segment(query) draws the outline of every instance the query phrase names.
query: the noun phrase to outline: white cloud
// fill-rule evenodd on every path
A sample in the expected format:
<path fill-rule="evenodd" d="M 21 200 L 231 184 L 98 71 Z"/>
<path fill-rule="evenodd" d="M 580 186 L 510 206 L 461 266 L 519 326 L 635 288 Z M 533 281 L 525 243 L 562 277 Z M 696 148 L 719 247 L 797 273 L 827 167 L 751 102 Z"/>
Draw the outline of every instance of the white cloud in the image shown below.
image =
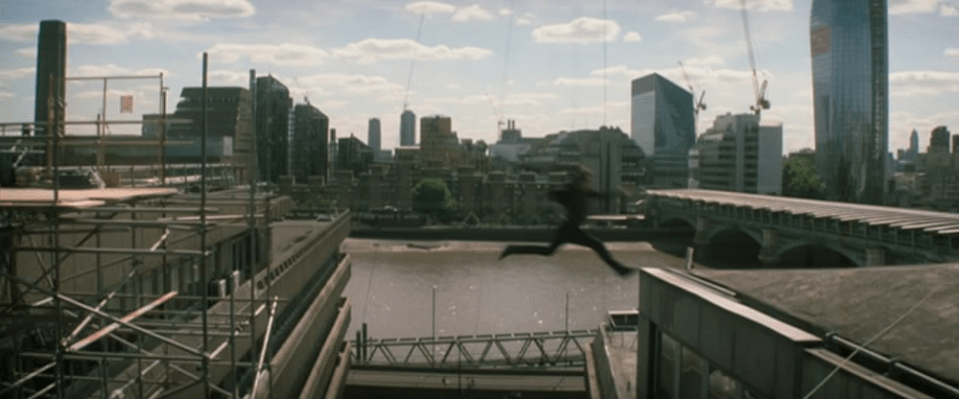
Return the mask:
<path fill-rule="evenodd" d="M 208 85 L 213 86 L 231 86 L 248 87 L 249 81 L 249 71 L 218 70 L 210 70 L 208 73 Z M 290 89 L 291 93 L 294 90 Z"/>
<path fill-rule="evenodd" d="M 605 113 L 608 114 L 614 111 L 622 112 L 623 109 L 631 105 L 627 102 L 609 102 L 603 106 L 603 104 L 591 106 L 564 108 L 557 113 L 567 115 L 601 115 Z"/>
<path fill-rule="evenodd" d="M 526 17 L 520 17 L 515 21 L 515 25 L 518 26 L 527 26 L 532 25 L 532 21 L 530 18 Z"/>
<path fill-rule="evenodd" d="M 890 91 L 893 96 L 924 96 L 937 95 L 945 93 L 959 93 L 959 72 L 927 71 L 904 71 L 898 72 L 890 73 L 889 77 Z"/>
<path fill-rule="evenodd" d="M 117 27 L 102 23 L 67 23 L 67 36 L 69 44 L 108 45 L 114 45 L 126 43 L 131 39 L 148 39 L 153 37 L 150 25 L 141 23 L 129 25 L 127 28 Z M 39 30 L 39 24 L 27 23 L 29 24 L 10 24 L 0 27 L 0 39 L 4 39 L 19 42 L 36 43 Z"/>
<path fill-rule="evenodd" d="M 892 0 L 889 5 L 889 13 L 895 15 L 919 13 L 932 14 L 938 13 L 943 16 L 954 16 L 959 15 L 959 10 L 955 5 L 949 4 L 942 0 Z"/>
<path fill-rule="evenodd" d="M 0 91 L 0 98 L 11 98 L 15 97 L 15 94 L 11 92 L 4 92 Z"/>
<path fill-rule="evenodd" d="M 419 60 L 438 60 L 442 59 L 457 60 L 477 60 L 485 58 L 492 54 L 491 50 L 470 46 L 453 48 L 443 45 L 439 45 L 431 47 L 426 46 L 409 39 L 383 39 L 369 38 L 358 42 L 349 44 L 345 47 L 332 50 L 333 57 L 338 58 L 352 59 L 362 63 L 370 63 L 381 60 L 411 59 L 415 57 Z"/>
<path fill-rule="evenodd" d="M 762 12 L 771 11 L 793 11 L 793 4 L 792 0 L 747 0 L 746 3 L 748 9 Z M 720 8 L 734 9 L 738 10 L 741 9 L 741 5 L 740 0 L 705 0 L 705 4 Z"/>
<path fill-rule="evenodd" d="M 640 42 L 642 39 L 639 33 L 634 31 L 630 31 L 625 34 L 622 39 L 625 42 Z"/>
<path fill-rule="evenodd" d="M 562 86 L 591 87 L 603 86 L 610 83 L 609 79 L 595 78 L 558 78 L 553 81 L 553 85 Z"/>
<path fill-rule="evenodd" d="M 279 44 L 217 44 L 207 50 L 212 63 L 235 63 L 243 59 L 249 59 L 252 63 L 257 63 L 288 66 L 309 66 L 321 64 L 329 54 L 325 51 L 308 45 L 285 43 Z"/>
<path fill-rule="evenodd" d="M 948 57 L 959 57 L 959 48 L 948 48 L 944 50 L 944 55 Z"/>
<path fill-rule="evenodd" d="M 169 19 L 202 20 L 207 20 L 211 18 L 231 18 L 248 17 L 254 15 L 255 9 L 249 1 L 245 0 L 112 0 L 108 9 L 112 15 L 122 18 L 146 18 Z"/>
<path fill-rule="evenodd" d="M 724 62 L 723 58 L 718 56 L 712 55 L 711 56 L 699 57 L 695 57 L 684 60 L 684 64 L 690 66 L 699 66 L 718 65 L 722 65 Z"/>
<path fill-rule="evenodd" d="M 354 74 L 328 73 L 299 78 L 298 81 L 306 86 L 313 94 L 313 87 L 322 89 L 326 88 L 337 89 L 341 90 L 346 93 L 360 94 L 366 96 L 371 96 L 380 100 L 388 98 L 392 99 L 401 96 L 405 93 L 405 86 L 390 82 L 386 78 L 378 76 Z"/>
<path fill-rule="evenodd" d="M 513 11 L 509 9 L 505 8 L 501 8 L 503 9 L 500 9 L 499 14 L 502 16 L 508 16 L 513 14 Z"/>
<path fill-rule="evenodd" d="M 666 14 L 660 15 L 655 18 L 656 21 L 667 22 L 671 22 L 676 23 L 685 22 L 695 14 L 691 11 L 673 11 Z"/>
<path fill-rule="evenodd" d="M 34 67 L 24 67 L 26 68 L 4 69 L 0 69 L 0 85 L 3 85 L 6 81 L 23 78 L 32 75 L 36 72 Z"/>
<path fill-rule="evenodd" d="M 430 15 L 444 13 L 452 13 L 456 11 L 456 7 L 446 3 L 431 1 L 420 1 L 418 2 L 410 3 L 405 6 L 405 10 L 419 14 L 423 14 Z"/>
<path fill-rule="evenodd" d="M 578 44 L 595 42 L 610 41 L 616 38 L 620 30 L 620 26 L 614 20 L 606 20 L 587 17 L 580 17 L 568 23 L 545 25 L 533 30 L 532 36 L 535 41 L 541 43 L 567 43 Z"/>
<path fill-rule="evenodd" d="M 550 93 L 518 93 L 507 95 L 505 101 L 496 96 L 486 94 L 461 97 L 447 97 L 426 99 L 425 101 L 430 104 L 457 104 L 461 105 L 480 104 L 487 104 L 492 101 L 498 108 L 504 105 L 517 106 L 543 106 L 543 100 L 549 100 L 559 98 L 557 95 Z"/>
<path fill-rule="evenodd" d="M 708 91 L 721 87 L 726 88 L 749 88 L 751 93 L 752 72 L 748 70 L 724 69 L 715 69 L 703 66 L 697 66 L 685 64 L 687 73 L 691 81 L 695 82 L 697 87 L 704 88 Z M 605 69 L 605 76 L 622 76 L 630 80 L 651 74 L 655 72 L 686 89 L 686 81 L 678 64 L 671 68 L 651 69 L 631 69 L 623 65 L 614 66 Z M 761 76 L 769 77 L 771 81 L 775 81 L 773 74 L 766 70 L 758 71 Z M 604 68 L 591 71 L 591 76 L 604 76 Z"/>
<path fill-rule="evenodd" d="M 460 85 L 453 83 L 451 83 L 446 85 L 447 88 L 452 90 L 456 90 L 460 88 Z"/>
<path fill-rule="evenodd" d="M 474 4 L 469 6 L 459 8 L 451 18 L 453 21 L 460 22 L 466 22 L 475 20 L 484 21 L 489 21 L 494 19 L 494 16 L 488 11 L 477 4 Z"/>
<path fill-rule="evenodd" d="M 68 35 L 68 41 L 74 43 L 81 43 L 95 45 L 113 45 L 127 43 L 127 36 L 126 32 L 101 24 L 85 24 L 71 23 L 67 25 Z"/>
<path fill-rule="evenodd" d="M 163 73 L 166 78 L 172 76 L 169 71 L 159 68 L 148 68 L 136 70 L 111 64 L 105 65 L 83 65 L 76 68 L 67 76 L 76 76 L 80 77 L 87 76 L 155 76 Z"/>
<path fill-rule="evenodd" d="M 11 41 L 22 42 L 36 42 L 39 29 L 39 24 L 28 23 L 30 24 L 4 24 L 4 26 L 0 27 L 0 38 Z"/>

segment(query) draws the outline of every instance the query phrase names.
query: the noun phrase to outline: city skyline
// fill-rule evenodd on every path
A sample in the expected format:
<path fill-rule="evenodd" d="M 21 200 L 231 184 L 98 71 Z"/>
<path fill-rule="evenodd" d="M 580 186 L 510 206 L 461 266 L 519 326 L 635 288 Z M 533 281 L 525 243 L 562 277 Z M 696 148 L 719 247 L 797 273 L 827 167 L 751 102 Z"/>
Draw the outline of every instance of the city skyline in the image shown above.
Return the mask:
<path fill-rule="evenodd" d="M 271 6 L 243 0 L 173 0 L 159 5 L 139 0 L 116 0 L 65 6 L 51 2 L 6 5 L 0 25 L 0 65 L 0 122 L 31 121 L 37 32 L 40 19 L 61 19 L 68 23 L 68 76 L 120 75 L 164 72 L 170 94 L 166 108 L 171 111 L 182 87 L 200 86 L 200 53 L 210 53 L 210 85 L 247 87 L 249 69 L 275 76 L 289 88 L 296 104 L 308 100 L 330 117 L 330 127 L 362 137 L 370 118 L 381 119 L 383 148 L 399 145 L 399 115 L 405 106 L 419 115 L 443 114 L 454 119 L 459 137 L 493 143 L 498 139 L 497 120 L 513 119 L 527 137 L 606 124 L 629 131 L 630 80 L 655 71 L 686 89 L 677 61 L 683 61 L 697 93 L 705 89 L 708 109 L 701 114 L 697 135 L 719 114 L 747 112 L 753 98 L 738 1 L 722 1 L 646 4 L 608 0 L 605 5 L 588 3 L 557 6 L 541 1 L 460 3 L 363 1 L 354 5 L 293 3 Z M 908 147 L 909 133 L 916 128 L 921 143 L 928 143 L 930 131 L 937 125 L 959 127 L 959 46 L 948 39 L 959 36 L 956 4 L 940 2 L 889 2 L 890 102 L 889 151 Z M 773 106 L 763 114 L 765 123 L 783 122 L 785 153 L 814 147 L 808 26 L 810 1 L 748 1 L 750 25 L 760 78 L 769 80 L 768 97 Z M 158 83 L 110 81 L 107 115 L 111 119 L 139 119 L 141 114 L 158 112 Z M 68 120 L 95 120 L 101 104 L 102 84 L 95 81 L 68 84 Z M 120 94 L 135 94 L 134 114 L 119 114 Z M 111 133 L 137 133 L 138 128 L 115 125 Z"/>

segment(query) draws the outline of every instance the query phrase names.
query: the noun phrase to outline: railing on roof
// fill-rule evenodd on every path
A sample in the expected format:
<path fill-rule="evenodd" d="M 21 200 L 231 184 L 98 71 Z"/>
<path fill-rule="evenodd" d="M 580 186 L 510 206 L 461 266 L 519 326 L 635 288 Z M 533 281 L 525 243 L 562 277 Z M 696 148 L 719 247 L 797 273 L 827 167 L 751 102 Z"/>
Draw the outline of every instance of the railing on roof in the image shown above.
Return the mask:
<path fill-rule="evenodd" d="M 361 337 L 350 343 L 352 367 L 375 366 L 422 368 L 450 368 L 557 367 L 583 367 L 585 363 L 585 352 L 597 333 L 595 329 L 583 330 L 475 335 L 413 338 L 367 339 L 364 343 Z"/>

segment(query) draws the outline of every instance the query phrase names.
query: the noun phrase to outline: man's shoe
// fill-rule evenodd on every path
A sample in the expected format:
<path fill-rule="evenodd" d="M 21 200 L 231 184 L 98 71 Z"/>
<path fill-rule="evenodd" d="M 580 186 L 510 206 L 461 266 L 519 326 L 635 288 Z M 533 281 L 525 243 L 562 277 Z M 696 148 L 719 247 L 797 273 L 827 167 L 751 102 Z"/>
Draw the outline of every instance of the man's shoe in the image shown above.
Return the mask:
<path fill-rule="evenodd" d="M 627 277 L 633 274 L 637 273 L 637 269 L 630 268 L 622 266 L 617 266 L 619 267 L 614 267 L 614 269 L 620 277 Z"/>

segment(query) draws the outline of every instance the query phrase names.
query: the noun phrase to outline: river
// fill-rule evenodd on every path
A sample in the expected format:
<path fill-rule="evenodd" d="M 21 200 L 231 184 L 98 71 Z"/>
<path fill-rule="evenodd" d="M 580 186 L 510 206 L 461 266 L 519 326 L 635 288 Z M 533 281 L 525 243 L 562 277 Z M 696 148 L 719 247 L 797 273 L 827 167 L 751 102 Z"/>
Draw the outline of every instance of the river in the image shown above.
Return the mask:
<path fill-rule="evenodd" d="M 427 337 L 432 335 L 433 311 L 432 299 L 435 291 L 435 327 L 437 336 L 565 330 L 567 321 L 566 299 L 569 303 L 568 320 L 570 330 L 596 328 L 603 322 L 607 310 L 635 309 L 638 305 L 638 276 L 619 277 L 590 250 L 572 245 L 563 246 L 551 258 L 532 255 L 512 256 L 501 261 L 496 258 L 507 243 L 455 241 L 416 241 L 357 239 L 351 238 L 344 241 L 340 249 L 352 258 L 352 276 L 344 294 L 352 301 L 352 320 L 350 334 L 354 334 L 365 321 L 371 338 Z M 684 261 L 676 256 L 657 251 L 647 242 L 606 243 L 614 257 L 630 267 L 682 267 Z"/>

